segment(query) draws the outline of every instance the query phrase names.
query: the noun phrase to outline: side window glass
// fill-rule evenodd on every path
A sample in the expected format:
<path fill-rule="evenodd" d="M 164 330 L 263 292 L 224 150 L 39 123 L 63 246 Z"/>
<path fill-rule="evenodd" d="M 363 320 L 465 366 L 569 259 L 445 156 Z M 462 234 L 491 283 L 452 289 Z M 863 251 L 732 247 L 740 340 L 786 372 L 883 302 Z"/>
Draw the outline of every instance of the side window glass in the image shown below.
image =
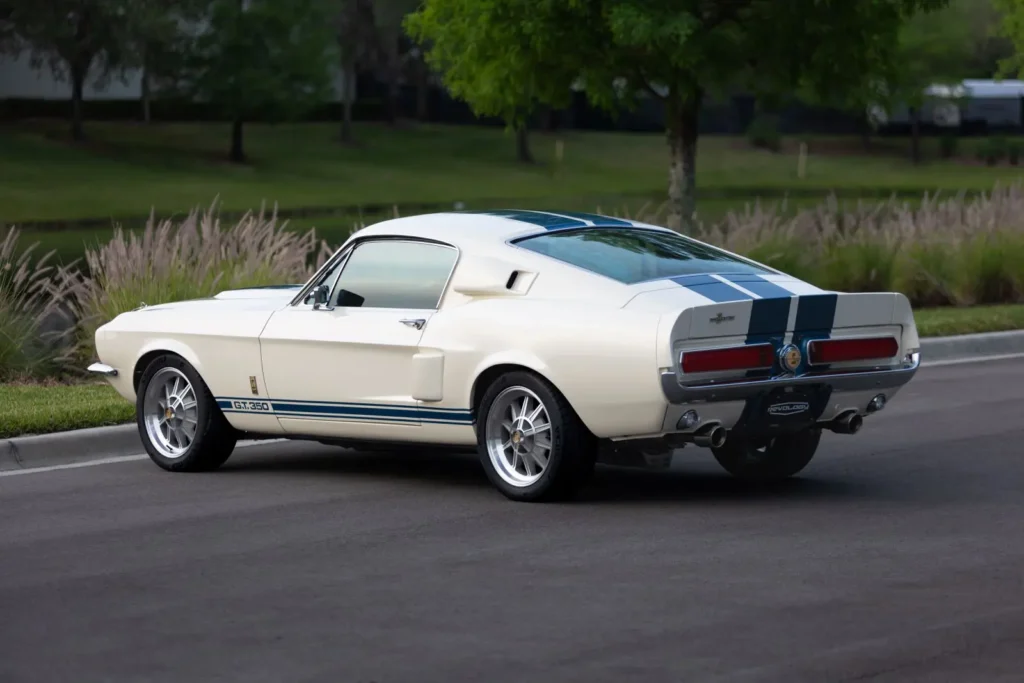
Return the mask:
<path fill-rule="evenodd" d="M 390 240 L 377 240 L 357 246 L 348 259 L 332 294 L 331 306 L 358 307 L 432 309 L 437 307 L 457 258 L 457 251 L 451 247 L 421 242 Z"/>

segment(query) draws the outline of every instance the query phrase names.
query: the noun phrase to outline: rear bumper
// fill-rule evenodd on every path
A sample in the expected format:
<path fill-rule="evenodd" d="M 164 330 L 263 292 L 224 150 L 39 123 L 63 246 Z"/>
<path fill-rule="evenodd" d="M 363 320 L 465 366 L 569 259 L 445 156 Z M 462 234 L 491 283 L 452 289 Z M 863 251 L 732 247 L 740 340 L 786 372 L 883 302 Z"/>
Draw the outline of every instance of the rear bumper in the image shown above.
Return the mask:
<path fill-rule="evenodd" d="M 835 393 L 878 391 L 893 391 L 900 388 L 911 380 L 920 366 L 920 353 L 913 353 L 901 368 L 884 370 L 851 372 L 762 379 L 756 381 L 693 385 L 680 384 L 676 372 L 664 372 L 661 376 L 662 389 L 670 404 L 710 403 L 717 402 L 742 401 L 783 387 L 803 387 L 815 385 L 829 385 Z"/>

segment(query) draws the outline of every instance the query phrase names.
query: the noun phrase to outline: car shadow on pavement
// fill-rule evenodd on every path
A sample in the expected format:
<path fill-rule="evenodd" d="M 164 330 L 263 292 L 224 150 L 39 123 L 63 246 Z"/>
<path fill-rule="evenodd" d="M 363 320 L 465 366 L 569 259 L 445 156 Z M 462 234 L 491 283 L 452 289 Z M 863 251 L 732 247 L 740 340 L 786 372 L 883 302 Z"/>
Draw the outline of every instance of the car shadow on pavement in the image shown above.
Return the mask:
<path fill-rule="evenodd" d="M 740 481 L 705 464 L 692 462 L 666 470 L 648 470 L 598 465 L 592 478 L 576 498 L 575 504 L 642 503 L 674 502 L 683 503 L 727 502 L 732 503 L 763 503 L 768 500 L 818 502 L 859 500 L 909 501 L 921 498 L 903 486 L 895 486 L 877 478 L 850 477 L 834 471 L 815 472 L 811 467 L 801 476 L 776 484 L 759 484 Z M 420 489 L 439 486 L 468 492 L 493 490 L 475 454 L 429 451 L 391 451 L 365 452 L 325 447 L 314 451 L 295 454 L 267 452 L 255 457 L 233 458 L 221 470 L 224 474 L 271 473 L 275 476 L 335 475 L 340 478 Z"/>

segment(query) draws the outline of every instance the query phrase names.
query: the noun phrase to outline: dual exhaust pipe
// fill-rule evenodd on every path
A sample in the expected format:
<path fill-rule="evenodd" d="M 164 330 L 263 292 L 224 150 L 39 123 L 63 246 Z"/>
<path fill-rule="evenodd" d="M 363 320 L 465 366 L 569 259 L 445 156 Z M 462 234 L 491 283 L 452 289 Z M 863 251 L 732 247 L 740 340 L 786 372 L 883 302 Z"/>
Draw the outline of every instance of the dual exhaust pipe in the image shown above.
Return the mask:
<path fill-rule="evenodd" d="M 691 437 L 693 443 L 700 447 L 720 448 L 725 444 L 728 434 L 727 430 L 719 424 L 712 424 L 701 429 Z M 849 411 L 842 414 L 826 425 L 827 429 L 839 434 L 857 434 L 863 426 L 863 417 L 856 411 Z"/>

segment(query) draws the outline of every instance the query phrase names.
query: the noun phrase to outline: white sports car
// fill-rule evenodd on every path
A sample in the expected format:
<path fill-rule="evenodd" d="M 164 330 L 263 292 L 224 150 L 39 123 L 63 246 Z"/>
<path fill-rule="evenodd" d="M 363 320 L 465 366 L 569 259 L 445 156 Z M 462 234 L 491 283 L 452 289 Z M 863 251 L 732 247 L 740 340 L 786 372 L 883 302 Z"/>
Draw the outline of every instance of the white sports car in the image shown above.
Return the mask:
<path fill-rule="evenodd" d="M 530 502 L 571 496 L 598 462 L 665 466 L 675 451 L 688 444 L 709 448 L 726 471 L 743 478 L 776 479 L 792 476 L 809 464 L 824 429 L 851 435 L 913 377 L 919 365 L 919 339 L 908 299 L 900 293 L 832 293 L 747 259 L 653 225 L 590 214 L 510 210 L 435 214 L 386 220 L 356 232 L 306 284 L 221 292 L 212 298 L 149 306 L 117 316 L 96 331 L 97 362 L 88 369 L 104 376 L 123 397 L 136 403 L 140 438 L 156 465 L 172 471 L 210 470 L 226 462 L 239 438 L 296 438 L 354 447 L 474 447 L 492 483 L 509 498 Z"/>

